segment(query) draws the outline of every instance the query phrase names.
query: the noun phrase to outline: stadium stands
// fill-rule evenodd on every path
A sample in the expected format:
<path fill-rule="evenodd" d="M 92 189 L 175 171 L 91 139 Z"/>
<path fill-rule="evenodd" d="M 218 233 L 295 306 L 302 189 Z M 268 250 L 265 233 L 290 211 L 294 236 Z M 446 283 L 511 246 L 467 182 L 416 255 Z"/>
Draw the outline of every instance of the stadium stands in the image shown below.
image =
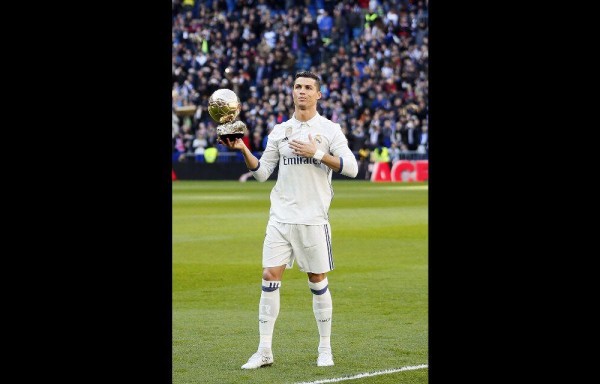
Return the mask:
<path fill-rule="evenodd" d="M 265 139 L 273 125 L 289 117 L 293 110 L 291 87 L 296 71 L 310 69 L 320 74 L 323 81 L 319 113 L 341 125 L 357 158 L 360 149 L 365 146 L 372 150 L 383 147 L 387 148 L 392 162 L 402 159 L 428 159 L 428 0 L 352 0 L 336 1 L 314 0 L 226 0 L 172 0 L 172 56 L 173 162 L 203 161 L 206 148 L 217 147 L 221 161 L 242 161 L 240 156 L 226 153 L 226 149 L 216 143 L 216 123 L 210 118 L 206 108 L 209 96 L 218 88 L 230 88 L 238 94 L 243 104 L 239 118 L 248 125 L 247 145 L 259 156 L 264 147 Z"/>

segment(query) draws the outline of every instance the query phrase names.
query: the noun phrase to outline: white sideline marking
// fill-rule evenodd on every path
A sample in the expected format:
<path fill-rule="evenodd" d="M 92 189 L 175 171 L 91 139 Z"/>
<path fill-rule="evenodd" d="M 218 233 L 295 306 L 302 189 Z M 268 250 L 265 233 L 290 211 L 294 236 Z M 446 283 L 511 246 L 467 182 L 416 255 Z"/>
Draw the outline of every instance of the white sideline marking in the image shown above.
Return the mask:
<path fill-rule="evenodd" d="M 429 367 L 427 364 L 422 364 L 417 366 L 409 366 L 396 369 L 389 369 L 381 371 L 371 372 L 358 374 L 353 376 L 349 376 L 331 379 L 326 379 L 309 382 L 301 382 L 295 384 L 315 384 L 330 383 L 349 380 L 380 375 L 394 373 L 404 371 L 420 369 Z"/>

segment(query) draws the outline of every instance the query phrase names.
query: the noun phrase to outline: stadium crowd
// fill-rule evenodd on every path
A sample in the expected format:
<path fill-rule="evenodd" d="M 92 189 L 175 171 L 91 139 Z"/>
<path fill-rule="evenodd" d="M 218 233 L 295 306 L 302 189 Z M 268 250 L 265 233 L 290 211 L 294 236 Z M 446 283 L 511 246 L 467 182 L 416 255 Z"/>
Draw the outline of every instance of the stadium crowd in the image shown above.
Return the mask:
<path fill-rule="evenodd" d="M 173 161 L 203 161 L 206 148 L 216 148 L 219 153 L 227 149 L 216 142 L 216 124 L 207 112 L 208 98 L 218 88 L 234 89 L 243 103 L 239 119 L 246 123 L 248 130 L 244 138 L 248 147 L 258 155 L 265 147 L 268 134 L 274 125 L 289 118 L 294 109 L 291 90 L 295 73 L 300 70 L 311 70 L 322 75 L 322 97 L 318 110 L 320 114 L 340 124 L 356 157 L 363 161 L 376 156 L 388 156 L 393 163 L 407 154 L 418 154 L 425 159 L 428 153 L 428 0 L 346 0 L 340 1 L 308 0 L 172 0 L 172 55 Z"/>

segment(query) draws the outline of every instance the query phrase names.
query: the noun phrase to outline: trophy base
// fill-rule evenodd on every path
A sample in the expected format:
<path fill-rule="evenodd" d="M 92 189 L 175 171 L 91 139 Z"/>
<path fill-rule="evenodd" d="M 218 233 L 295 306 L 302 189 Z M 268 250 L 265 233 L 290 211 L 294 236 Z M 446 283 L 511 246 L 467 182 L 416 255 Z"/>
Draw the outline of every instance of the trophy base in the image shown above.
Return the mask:
<path fill-rule="evenodd" d="M 240 138 L 241 138 L 245 135 L 242 133 L 236 133 L 232 134 L 224 134 L 219 136 L 220 139 L 224 141 L 225 139 L 229 139 L 231 141 L 235 141 L 235 139 Z"/>

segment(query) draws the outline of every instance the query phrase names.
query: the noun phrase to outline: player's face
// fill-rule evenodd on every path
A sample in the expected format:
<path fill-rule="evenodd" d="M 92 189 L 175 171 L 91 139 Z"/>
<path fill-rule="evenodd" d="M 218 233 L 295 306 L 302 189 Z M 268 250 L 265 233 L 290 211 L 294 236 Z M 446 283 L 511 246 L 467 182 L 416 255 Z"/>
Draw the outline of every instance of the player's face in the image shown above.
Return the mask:
<path fill-rule="evenodd" d="M 298 108 L 303 109 L 309 109 L 315 107 L 318 99 L 320 99 L 322 95 L 320 91 L 317 87 L 316 81 L 313 79 L 305 77 L 300 77 L 295 80 L 293 94 L 294 103 Z"/>

